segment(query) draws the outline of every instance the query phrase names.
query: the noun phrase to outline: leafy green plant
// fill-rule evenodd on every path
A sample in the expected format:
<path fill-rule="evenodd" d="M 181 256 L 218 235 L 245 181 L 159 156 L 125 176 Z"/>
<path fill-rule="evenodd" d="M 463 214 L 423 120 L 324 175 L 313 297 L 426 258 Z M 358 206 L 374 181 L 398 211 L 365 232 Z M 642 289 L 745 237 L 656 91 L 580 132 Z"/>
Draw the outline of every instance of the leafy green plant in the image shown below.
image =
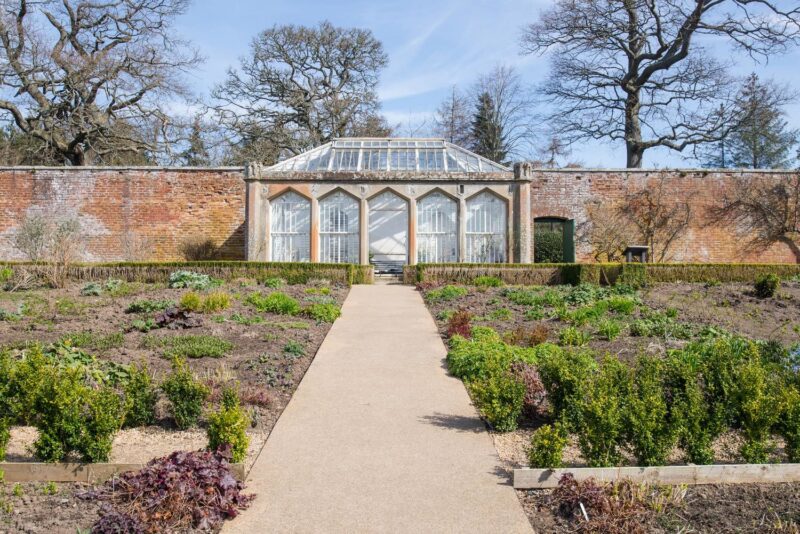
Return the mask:
<path fill-rule="evenodd" d="M 71 316 L 81 315 L 85 309 L 85 305 L 76 301 L 69 297 L 62 297 L 55 300 L 55 310 L 58 315 Z"/>
<path fill-rule="evenodd" d="M 774 297 L 780 287 L 781 283 L 780 276 L 771 273 L 763 275 L 757 277 L 754 284 L 755 295 L 759 298 L 765 299 Z"/>
<path fill-rule="evenodd" d="M 473 284 L 477 287 L 487 288 L 492 287 L 499 287 L 503 286 L 503 282 L 500 278 L 492 276 L 478 276 L 473 280 Z"/>
<path fill-rule="evenodd" d="M 66 334 L 59 339 L 60 343 L 68 343 L 72 346 L 78 348 L 85 348 L 102 352 L 115 348 L 123 347 L 124 341 L 124 334 L 121 332 L 114 332 L 109 334 L 105 334 L 87 331 Z"/>
<path fill-rule="evenodd" d="M 662 359 L 644 355 L 639 357 L 633 374 L 633 378 L 626 404 L 626 423 L 627 439 L 639 465 L 649 466 L 665 464 L 668 456 L 678 437 L 678 429 L 670 415 L 665 386 L 665 367 Z"/>
<path fill-rule="evenodd" d="M 800 462 L 800 391 L 794 387 L 789 387 L 786 392 L 783 404 L 783 409 L 779 429 L 786 442 L 786 450 L 789 461 L 795 463 Z"/>
<path fill-rule="evenodd" d="M 123 426 L 128 427 L 134 427 L 151 425 L 155 420 L 155 409 L 158 396 L 158 391 L 152 380 L 146 364 L 142 363 L 141 366 L 131 365 L 129 379 L 124 387 L 126 410 Z"/>
<path fill-rule="evenodd" d="M 207 275 L 190 271 L 180 270 L 170 274 L 168 283 L 168 287 L 173 288 L 186 288 L 196 290 L 205 290 L 220 285 L 223 281 L 214 279 Z"/>
<path fill-rule="evenodd" d="M 580 413 L 578 420 L 578 440 L 581 451 L 588 464 L 593 467 L 617 466 L 621 458 L 619 450 L 625 431 L 625 399 L 629 389 L 630 371 L 626 365 L 613 357 L 607 356 L 603 361 L 598 372 L 592 374 L 589 379 L 581 388 L 581 395 L 578 401 L 578 409 Z"/>
<path fill-rule="evenodd" d="M 0 270 L 0 284 L 4 284 L 13 278 L 14 274 L 14 270 L 10 267 L 2 267 Z"/>
<path fill-rule="evenodd" d="M 230 445 L 232 450 L 232 462 L 241 462 L 245 460 L 250 438 L 246 435 L 246 429 L 249 424 L 249 418 L 242 408 L 237 392 L 231 388 L 223 389 L 221 408 L 216 412 L 209 414 L 207 431 L 208 441 L 208 449 L 214 451 L 225 445 Z"/>
<path fill-rule="evenodd" d="M 301 357 L 305 355 L 305 349 L 303 345 L 296 341 L 292 340 L 287 342 L 283 349 L 284 353 L 294 357 Z"/>
<path fill-rule="evenodd" d="M 540 305 L 534 305 L 529 308 L 524 312 L 524 316 L 526 320 L 538 321 L 544 319 L 545 316 L 544 311 Z"/>
<path fill-rule="evenodd" d="M 532 435 L 529 448 L 527 452 L 529 464 L 530 468 L 548 468 L 553 469 L 561 467 L 564 449 L 568 443 L 568 436 L 566 431 L 561 423 L 557 422 L 553 425 L 544 425 L 538 428 Z"/>
<path fill-rule="evenodd" d="M 330 295 L 331 291 L 330 287 L 325 286 L 323 287 L 314 287 L 306 288 L 303 292 L 308 295 L 327 296 Z"/>
<path fill-rule="evenodd" d="M 559 332 L 559 343 L 563 346 L 577 346 L 575 347 L 586 345 L 590 340 L 590 335 L 582 331 L 575 327 L 566 327 Z"/>
<path fill-rule="evenodd" d="M 262 280 L 263 285 L 269 288 L 277 289 L 283 286 L 287 282 L 283 279 L 278 277 L 267 277 Z"/>
<path fill-rule="evenodd" d="M 606 300 L 609 310 L 620 314 L 629 315 L 633 312 L 637 304 L 636 299 L 628 296 L 616 295 Z"/>
<path fill-rule="evenodd" d="M 668 337 L 678 339 L 690 339 L 693 334 L 693 329 L 691 325 L 676 322 L 673 317 L 657 312 L 651 312 L 644 317 L 633 322 L 630 326 L 630 332 L 632 336 L 641 337 Z"/>
<path fill-rule="evenodd" d="M 487 317 L 491 320 L 500 321 L 507 321 L 513 319 L 513 313 L 511 309 L 505 308 L 500 308 L 490 312 Z"/>
<path fill-rule="evenodd" d="M 102 285 L 96 282 L 90 282 L 83 287 L 79 293 L 83 296 L 100 296 L 103 290 Z"/>
<path fill-rule="evenodd" d="M 253 325 L 265 323 L 263 317 L 257 315 L 251 316 L 246 316 L 239 313 L 232 313 L 229 319 L 233 322 L 243 325 Z"/>
<path fill-rule="evenodd" d="M 304 315 L 318 322 L 332 323 L 341 316 L 341 310 L 338 305 L 329 303 L 316 303 L 308 306 L 303 309 L 303 315 Z"/>
<path fill-rule="evenodd" d="M 470 292 L 466 287 L 450 285 L 447 285 L 440 288 L 429 291 L 425 296 L 425 297 L 429 302 L 448 301 L 456 299 L 466 295 Z"/>
<path fill-rule="evenodd" d="M 165 337 L 158 339 L 158 345 L 164 347 L 164 356 L 171 359 L 176 358 L 188 358 L 193 359 L 207 357 L 214 358 L 218 358 L 222 357 L 235 347 L 233 344 L 225 340 L 212 335 L 179 335 L 177 336 Z"/>
<path fill-rule="evenodd" d="M 131 324 L 131 329 L 136 330 L 140 332 L 146 333 L 153 329 L 158 328 L 156 323 L 153 319 L 150 318 L 146 319 L 140 319 L 134 320 Z"/>
<path fill-rule="evenodd" d="M 260 293 L 256 292 L 250 294 L 245 301 L 259 311 L 284 315 L 296 315 L 300 313 L 301 309 L 300 304 L 293 298 L 281 292 L 274 292 L 266 296 Z"/>
<path fill-rule="evenodd" d="M 564 423 L 565 427 L 570 430 L 576 430 L 581 414 L 579 407 L 579 402 L 583 394 L 583 386 L 597 370 L 597 363 L 589 352 L 579 352 L 563 350 L 552 350 L 540 354 L 538 369 L 547 392 L 548 399 L 552 406 L 555 417 Z"/>
<path fill-rule="evenodd" d="M 710 408 L 708 396 L 697 361 L 685 357 L 685 353 L 677 352 L 671 355 L 668 361 L 667 379 L 672 398 L 672 416 L 678 435 L 680 444 L 689 462 L 700 465 L 710 464 L 714 462 L 714 451 L 711 445 L 722 429 Z"/>
<path fill-rule="evenodd" d="M 197 424 L 202 413 L 203 406 L 210 394 L 209 388 L 196 379 L 187 366 L 185 360 L 176 357 L 172 364 L 172 372 L 160 386 L 170 402 L 170 410 L 179 429 L 188 429 Z"/>
<path fill-rule="evenodd" d="M 157 311 L 162 311 L 168 308 L 175 306 L 175 302 L 171 300 L 149 300 L 138 300 L 129 304 L 124 313 L 151 313 Z"/>
<path fill-rule="evenodd" d="M 622 329 L 622 325 L 617 321 L 608 319 L 603 321 L 598 324 L 598 333 L 604 338 L 609 341 L 612 341 L 618 337 Z"/>
<path fill-rule="evenodd" d="M 0 417 L 0 462 L 5 460 L 7 446 L 10 440 L 10 420 L 6 417 Z M 0 401 L 5 400 L 0 397 Z"/>

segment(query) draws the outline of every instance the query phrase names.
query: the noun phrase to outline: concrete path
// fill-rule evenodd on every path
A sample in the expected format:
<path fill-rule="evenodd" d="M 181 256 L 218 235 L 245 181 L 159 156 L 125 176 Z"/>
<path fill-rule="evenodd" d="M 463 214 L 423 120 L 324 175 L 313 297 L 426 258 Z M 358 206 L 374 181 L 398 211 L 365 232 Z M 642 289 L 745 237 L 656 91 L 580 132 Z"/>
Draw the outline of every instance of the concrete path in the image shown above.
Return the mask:
<path fill-rule="evenodd" d="M 333 326 L 287 408 L 281 416 L 248 478 L 248 490 L 259 495 L 248 510 L 225 527 L 230 533 L 311 532 L 459 532 L 531 533 L 531 528 L 505 473 L 501 472 L 499 458 L 460 381 L 447 375 L 444 365 L 445 348 L 419 294 L 411 287 L 396 285 L 354 286 L 344 304 L 342 317 Z"/>

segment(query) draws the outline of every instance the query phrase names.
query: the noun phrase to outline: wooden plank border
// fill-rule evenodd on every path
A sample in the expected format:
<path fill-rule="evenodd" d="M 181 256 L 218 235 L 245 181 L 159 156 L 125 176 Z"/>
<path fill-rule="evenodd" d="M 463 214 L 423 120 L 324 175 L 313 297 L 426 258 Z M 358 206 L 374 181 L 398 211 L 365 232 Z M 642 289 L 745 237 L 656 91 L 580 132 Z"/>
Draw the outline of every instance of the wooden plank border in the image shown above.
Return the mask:
<path fill-rule="evenodd" d="M 0 462 L 0 469 L 4 474 L 5 483 L 28 482 L 69 482 L 92 483 L 103 482 L 123 472 L 141 470 L 147 464 L 126 464 L 104 463 L 89 464 L 67 463 L 4 462 Z M 244 480 L 245 474 L 244 463 L 231 464 L 231 469 L 238 480 Z"/>
<path fill-rule="evenodd" d="M 563 474 L 570 473 L 579 481 L 593 478 L 600 482 L 609 482 L 624 479 L 629 479 L 638 483 L 648 483 L 662 485 L 683 485 L 757 483 L 800 482 L 800 464 L 732 464 L 728 465 L 697 465 L 675 466 L 636 467 L 580 468 L 538 469 L 514 469 L 513 483 L 514 489 L 538 489 L 555 488 Z"/>

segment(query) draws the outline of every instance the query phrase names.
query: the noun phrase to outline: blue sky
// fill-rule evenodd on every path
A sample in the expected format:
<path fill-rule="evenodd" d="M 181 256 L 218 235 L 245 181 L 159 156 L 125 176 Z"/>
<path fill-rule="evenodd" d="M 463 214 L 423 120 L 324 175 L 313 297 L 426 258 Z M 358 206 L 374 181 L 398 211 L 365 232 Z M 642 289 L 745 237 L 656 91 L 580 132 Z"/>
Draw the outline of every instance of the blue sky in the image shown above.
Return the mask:
<path fill-rule="evenodd" d="M 212 86 L 224 79 L 227 68 L 238 63 L 238 58 L 247 53 L 250 41 L 258 32 L 275 24 L 313 24 L 326 19 L 337 25 L 369 28 L 383 44 L 389 57 L 389 65 L 382 75 L 379 92 L 384 104 L 384 113 L 392 124 L 401 124 L 400 134 L 412 134 L 431 114 L 453 84 L 467 86 L 480 74 L 498 63 L 512 64 L 518 68 L 524 80 L 532 86 L 545 78 L 548 70 L 547 57 L 520 56 L 518 42 L 523 24 L 535 20 L 540 10 L 550 5 L 551 0 L 371 0 L 313 0 L 273 1 L 240 0 L 225 2 L 218 0 L 196 0 L 179 22 L 179 32 L 193 42 L 208 60 L 191 80 L 199 94 L 206 95 Z M 736 57 L 736 69 L 741 75 L 753 71 L 764 77 L 798 86 L 800 82 L 800 51 L 795 50 L 792 54 L 774 58 L 767 64 L 755 64 L 746 56 Z M 572 158 L 589 166 L 620 167 L 625 164 L 624 147 L 617 144 L 592 143 L 573 148 Z M 694 163 L 673 152 L 665 150 L 646 154 L 646 166 L 690 166 Z M 789 108 L 790 124 L 800 128 L 800 105 Z M 727 49 L 719 49 L 719 54 L 731 54 Z"/>

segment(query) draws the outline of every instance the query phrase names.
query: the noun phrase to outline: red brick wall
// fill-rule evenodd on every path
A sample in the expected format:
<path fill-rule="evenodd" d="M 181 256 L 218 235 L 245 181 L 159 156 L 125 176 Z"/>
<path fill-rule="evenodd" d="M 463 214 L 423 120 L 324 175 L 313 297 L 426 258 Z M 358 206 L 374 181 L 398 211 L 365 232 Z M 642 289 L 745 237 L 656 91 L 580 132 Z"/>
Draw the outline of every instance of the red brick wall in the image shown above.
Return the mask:
<path fill-rule="evenodd" d="M 628 191 L 638 191 L 645 187 L 653 187 L 664 177 L 664 186 L 675 198 L 686 199 L 691 207 L 692 216 L 690 224 L 671 249 L 669 261 L 712 262 L 798 263 L 798 260 L 787 245 L 776 244 L 766 249 L 753 247 L 748 236 L 728 223 L 721 223 L 713 217 L 712 208 L 718 206 L 723 191 L 742 176 L 743 172 L 681 171 L 613 171 L 581 170 L 538 171 L 529 169 L 524 171 L 533 178 L 531 196 L 532 218 L 550 216 L 574 219 L 578 229 L 587 223 L 587 207 L 591 204 L 609 204 L 622 199 Z M 579 239 L 581 232 L 576 231 L 576 253 L 578 261 L 591 261 L 592 249 L 588 243 Z M 785 179 L 787 174 L 769 172 L 757 174 L 775 180 Z"/>
<path fill-rule="evenodd" d="M 75 168 L 53 169 L 0 169 L 0 259 L 23 259 L 13 245 L 14 232 L 27 213 L 40 213 L 53 218 L 78 217 L 85 246 L 84 261 L 107 261 L 131 259 L 171 260 L 181 258 L 179 248 L 182 241 L 196 237 L 211 238 L 219 248 L 220 257 L 226 259 L 244 259 L 245 186 L 242 172 L 235 169 L 83 169 Z"/>

